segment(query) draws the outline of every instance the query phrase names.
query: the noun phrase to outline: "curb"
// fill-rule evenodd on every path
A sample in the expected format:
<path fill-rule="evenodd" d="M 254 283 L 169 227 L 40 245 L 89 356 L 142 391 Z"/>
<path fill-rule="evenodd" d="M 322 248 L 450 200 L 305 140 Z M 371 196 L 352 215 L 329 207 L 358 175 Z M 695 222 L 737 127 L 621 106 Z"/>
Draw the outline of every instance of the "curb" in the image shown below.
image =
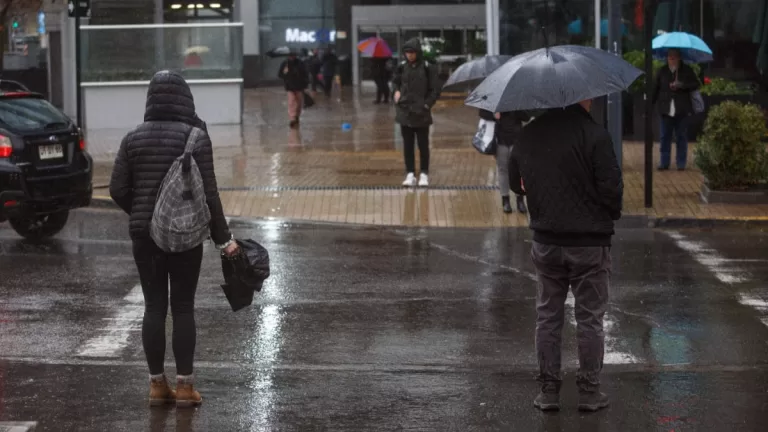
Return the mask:
<path fill-rule="evenodd" d="M 692 229 L 733 228 L 756 229 L 763 229 L 768 228 L 768 217 L 721 219 L 705 219 L 666 217 L 655 218 L 643 215 L 625 215 L 616 224 L 616 229 L 640 229 L 651 228 Z M 376 228 L 390 228 L 402 226 L 376 225 L 368 225 L 364 224 L 306 220 L 297 220 L 285 218 L 261 217 L 246 218 L 242 217 L 229 217 L 230 219 L 241 223 L 249 221 L 253 222 L 276 221 L 283 223 L 316 224 L 322 224 L 340 226 L 345 226 L 358 229 L 365 227 Z M 121 210 L 111 198 L 106 196 L 93 196 L 90 207 L 100 209 Z M 415 227 L 403 226 L 409 228 L 427 228 L 419 226 Z M 462 229 L 472 229 L 463 226 Z"/>

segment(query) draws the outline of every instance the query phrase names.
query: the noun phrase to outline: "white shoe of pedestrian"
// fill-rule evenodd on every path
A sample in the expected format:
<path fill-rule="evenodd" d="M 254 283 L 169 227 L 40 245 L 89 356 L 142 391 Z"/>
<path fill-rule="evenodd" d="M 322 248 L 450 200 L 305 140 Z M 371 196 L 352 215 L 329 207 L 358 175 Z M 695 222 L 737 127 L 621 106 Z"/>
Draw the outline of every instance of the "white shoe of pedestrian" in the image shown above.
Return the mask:
<path fill-rule="evenodd" d="M 417 182 L 414 173 L 408 173 L 405 180 L 403 181 L 402 185 L 405 187 L 412 187 L 416 186 Z"/>
<path fill-rule="evenodd" d="M 420 175 L 418 186 L 423 187 L 428 187 L 429 185 L 428 175 L 423 173 Z"/>

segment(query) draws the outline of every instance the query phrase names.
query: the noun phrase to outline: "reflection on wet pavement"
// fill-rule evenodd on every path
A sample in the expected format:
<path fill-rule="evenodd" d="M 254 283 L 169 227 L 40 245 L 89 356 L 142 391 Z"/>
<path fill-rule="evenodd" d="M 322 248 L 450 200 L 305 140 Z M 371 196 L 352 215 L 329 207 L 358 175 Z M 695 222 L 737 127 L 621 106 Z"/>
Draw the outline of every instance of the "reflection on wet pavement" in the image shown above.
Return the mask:
<path fill-rule="evenodd" d="M 251 308 L 232 314 L 220 289 L 220 263 L 211 247 L 206 252 L 196 307 L 198 334 L 196 368 L 205 403 L 198 411 L 146 408 L 146 371 L 136 317 L 120 315 L 130 309 L 131 293 L 137 283 L 125 217 L 114 212 L 86 211 L 77 213 L 59 238 L 37 245 L 20 240 L 3 224 L 0 230 L 0 420 L 38 420 L 42 431 L 395 430 L 476 431 L 495 430 L 548 431 L 762 431 L 765 422 L 768 334 L 760 299 L 766 300 L 768 234 L 756 231 L 691 231 L 619 230 L 613 248 L 615 271 L 607 322 L 604 388 L 614 403 L 607 412 L 582 417 L 575 410 L 576 333 L 569 319 L 564 328 L 564 412 L 543 416 L 530 406 L 537 387 L 533 333 L 535 284 L 529 259 L 530 233 L 523 229 L 453 230 L 361 228 L 274 222 L 233 222 L 235 235 L 260 240 L 271 252 L 273 274 Z M 91 341 L 104 335 L 107 328 L 115 341 L 126 335 L 128 344 L 103 344 L 112 352 L 82 353 Z M 705 260 L 685 245 L 696 244 L 718 260 Z M 739 277 L 724 282 L 717 272 Z"/>

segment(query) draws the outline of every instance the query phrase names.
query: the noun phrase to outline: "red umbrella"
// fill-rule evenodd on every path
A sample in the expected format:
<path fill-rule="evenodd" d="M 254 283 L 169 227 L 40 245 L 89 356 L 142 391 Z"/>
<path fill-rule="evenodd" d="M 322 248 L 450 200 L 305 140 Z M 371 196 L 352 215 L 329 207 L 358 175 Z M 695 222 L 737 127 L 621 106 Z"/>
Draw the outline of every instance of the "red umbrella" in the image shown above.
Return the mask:
<path fill-rule="evenodd" d="M 392 51 L 386 42 L 382 39 L 378 37 L 372 37 L 363 41 L 358 44 L 358 49 L 365 57 L 382 58 L 389 58 L 393 55 Z"/>

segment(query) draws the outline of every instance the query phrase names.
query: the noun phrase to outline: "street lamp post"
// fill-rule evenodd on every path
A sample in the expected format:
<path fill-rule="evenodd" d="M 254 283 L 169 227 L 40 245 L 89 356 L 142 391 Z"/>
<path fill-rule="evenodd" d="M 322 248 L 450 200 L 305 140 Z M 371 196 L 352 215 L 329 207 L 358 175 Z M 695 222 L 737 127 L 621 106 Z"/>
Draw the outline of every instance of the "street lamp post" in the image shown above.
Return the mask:
<path fill-rule="evenodd" d="M 656 8 L 657 0 L 646 0 L 644 14 L 644 45 L 645 63 L 644 67 L 645 77 L 644 105 L 645 111 L 644 138 L 645 174 L 645 208 L 653 208 L 653 117 L 653 109 L 651 97 L 654 85 L 653 80 L 652 46 L 653 30 L 653 20 Z"/>

